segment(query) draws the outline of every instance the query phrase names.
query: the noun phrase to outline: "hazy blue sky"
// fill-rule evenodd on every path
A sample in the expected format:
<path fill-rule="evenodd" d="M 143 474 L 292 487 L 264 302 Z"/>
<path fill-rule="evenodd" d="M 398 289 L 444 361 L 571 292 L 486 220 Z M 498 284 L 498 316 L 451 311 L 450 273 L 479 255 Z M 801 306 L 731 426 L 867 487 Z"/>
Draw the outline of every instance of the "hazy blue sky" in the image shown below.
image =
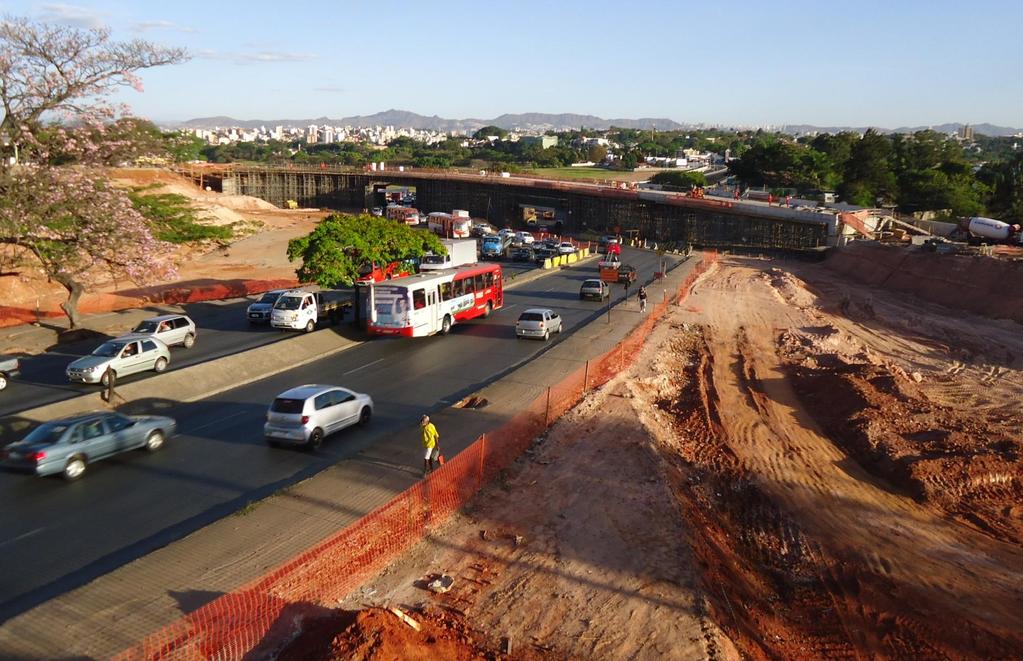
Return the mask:
<path fill-rule="evenodd" d="M 116 39 L 144 38 L 161 44 L 187 47 L 194 57 L 190 63 L 143 72 L 145 93 L 125 92 L 123 98 L 139 116 L 170 120 L 223 114 L 242 119 L 340 117 L 395 108 L 451 118 L 491 118 L 506 112 L 569 112 L 613 118 L 666 117 L 680 122 L 900 126 L 958 121 L 1023 127 L 1023 0 L 901 0 L 842 2 L 827 0 L 700 2 L 504 1 L 449 2 L 262 0 L 85 1 L 66 3 L 0 0 L 0 12 L 83 26 L 110 26 Z"/>

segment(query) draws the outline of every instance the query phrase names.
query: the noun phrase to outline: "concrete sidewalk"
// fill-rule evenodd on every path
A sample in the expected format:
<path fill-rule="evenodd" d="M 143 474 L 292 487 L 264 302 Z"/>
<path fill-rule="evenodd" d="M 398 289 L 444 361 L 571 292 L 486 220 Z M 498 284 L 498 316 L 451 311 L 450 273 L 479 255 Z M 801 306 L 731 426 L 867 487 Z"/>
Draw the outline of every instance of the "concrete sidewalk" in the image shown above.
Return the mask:
<path fill-rule="evenodd" d="M 108 657 L 129 647 L 151 633 L 224 594 L 255 579 L 383 505 L 419 480 L 422 464 L 417 427 L 381 439 L 362 452 L 184 538 L 7 621 L 0 628 L 0 656 L 7 658 Z M 444 451 L 450 457 L 471 444 L 482 433 L 495 428 L 527 408 L 553 383 L 617 345 L 642 318 L 635 298 L 614 308 L 610 325 L 602 315 L 586 326 L 556 342 L 540 356 L 482 389 L 490 405 L 477 410 L 446 408 L 430 413 L 441 432 Z M 699 261 L 693 258 L 670 273 L 664 287 L 674 292 Z"/>

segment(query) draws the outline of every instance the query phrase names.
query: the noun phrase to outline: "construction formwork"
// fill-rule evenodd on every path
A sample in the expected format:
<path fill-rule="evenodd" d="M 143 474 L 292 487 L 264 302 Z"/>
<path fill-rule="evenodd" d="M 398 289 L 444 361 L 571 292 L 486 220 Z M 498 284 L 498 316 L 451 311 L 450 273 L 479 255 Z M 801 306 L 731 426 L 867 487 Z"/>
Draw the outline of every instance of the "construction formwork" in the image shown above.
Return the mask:
<path fill-rule="evenodd" d="M 332 170 L 277 168 L 232 168 L 223 174 L 222 192 L 255 196 L 282 207 L 292 200 L 304 207 L 352 209 L 369 207 L 373 188 L 377 184 L 394 184 L 416 187 L 417 207 L 424 212 L 466 209 L 473 216 L 500 225 L 514 225 L 521 221 L 522 205 L 558 209 L 561 231 L 568 233 L 590 230 L 600 232 L 634 230 L 640 237 L 661 243 L 685 243 L 700 247 L 725 249 L 816 250 L 827 245 L 827 225 L 820 221 L 751 214 L 748 210 L 733 209 L 728 203 L 641 200 L 634 191 L 578 187 L 558 182 L 525 182 L 488 177 L 474 178 L 464 174 L 381 172 L 347 172 Z"/>

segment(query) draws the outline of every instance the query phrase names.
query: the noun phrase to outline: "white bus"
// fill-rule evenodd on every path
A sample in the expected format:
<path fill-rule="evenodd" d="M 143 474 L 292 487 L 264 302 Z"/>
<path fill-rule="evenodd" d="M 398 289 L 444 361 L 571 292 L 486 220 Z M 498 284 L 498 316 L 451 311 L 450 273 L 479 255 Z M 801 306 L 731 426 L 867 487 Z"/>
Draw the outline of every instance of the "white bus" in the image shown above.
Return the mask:
<path fill-rule="evenodd" d="M 433 212 L 428 215 L 428 227 L 430 231 L 444 238 L 469 238 L 473 221 L 468 217 L 457 216 L 441 212 Z"/>
<path fill-rule="evenodd" d="M 412 275 L 399 281 L 373 284 L 370 290 L 370 314 L 368 329 L 370 335 L 416 337 L 432 335 L 438 333 L 447 334 L 454 324 L 478 317 L 487 317 L 493 310 L 503 307 L 503 273 L 498 264 L 475 264 L 467 267 Z"/>

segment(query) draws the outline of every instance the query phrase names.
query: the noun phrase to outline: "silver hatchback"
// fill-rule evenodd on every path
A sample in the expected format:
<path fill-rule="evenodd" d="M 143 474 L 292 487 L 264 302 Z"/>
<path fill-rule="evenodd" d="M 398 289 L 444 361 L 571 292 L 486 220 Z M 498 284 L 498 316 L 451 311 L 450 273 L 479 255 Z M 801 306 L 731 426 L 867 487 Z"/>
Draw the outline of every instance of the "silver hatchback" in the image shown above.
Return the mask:
<path fill-rule="evenodd" d="M 324 437 L 352 425 L 358 424 L 363 426 L 369 423 L 373 410 L 373 402 L 369 395 L 358 393 L 338 386 L 309 384 L 297 387 L 284 392 L 274 399 L 268 411 L 263 433 L 269 445 L 303 445 L 311 450 L 319 447 Z"/>
<path fill-rule="evenodd" d="M 562 319 L 557 313 L 549 309 L 532 308 L 526 310 L 521 313 L 516 323 L 516 337 L 527 337 L 540 338 L 547 341 L 552 333 L 562 333 Z"/>
<path fill-rule="evenodd" d="M 70 382 L 108 384 L 111 376 L 119 377 L 147 370 L 152 370 L 158 373 L 165 371 L 170 361 L 170 353 L 168 347 L 159 340 L 150 338 L 139 339 L 133 338 L 110 340 L 102 344 L 89 355 L 80 358 L 69 364 L 66 370 L 66 374 Z"/>
<path fill-rule="evenodd" d="M 129 339 L 148 337 L 158 339 L 168 346 L 180 345 L 190 349 L 194 345 L 197 335 L 195 323 L 188 316 L 181 314 L 168 314 L 151 318 L 143 321 L 121 339 Z"/>

